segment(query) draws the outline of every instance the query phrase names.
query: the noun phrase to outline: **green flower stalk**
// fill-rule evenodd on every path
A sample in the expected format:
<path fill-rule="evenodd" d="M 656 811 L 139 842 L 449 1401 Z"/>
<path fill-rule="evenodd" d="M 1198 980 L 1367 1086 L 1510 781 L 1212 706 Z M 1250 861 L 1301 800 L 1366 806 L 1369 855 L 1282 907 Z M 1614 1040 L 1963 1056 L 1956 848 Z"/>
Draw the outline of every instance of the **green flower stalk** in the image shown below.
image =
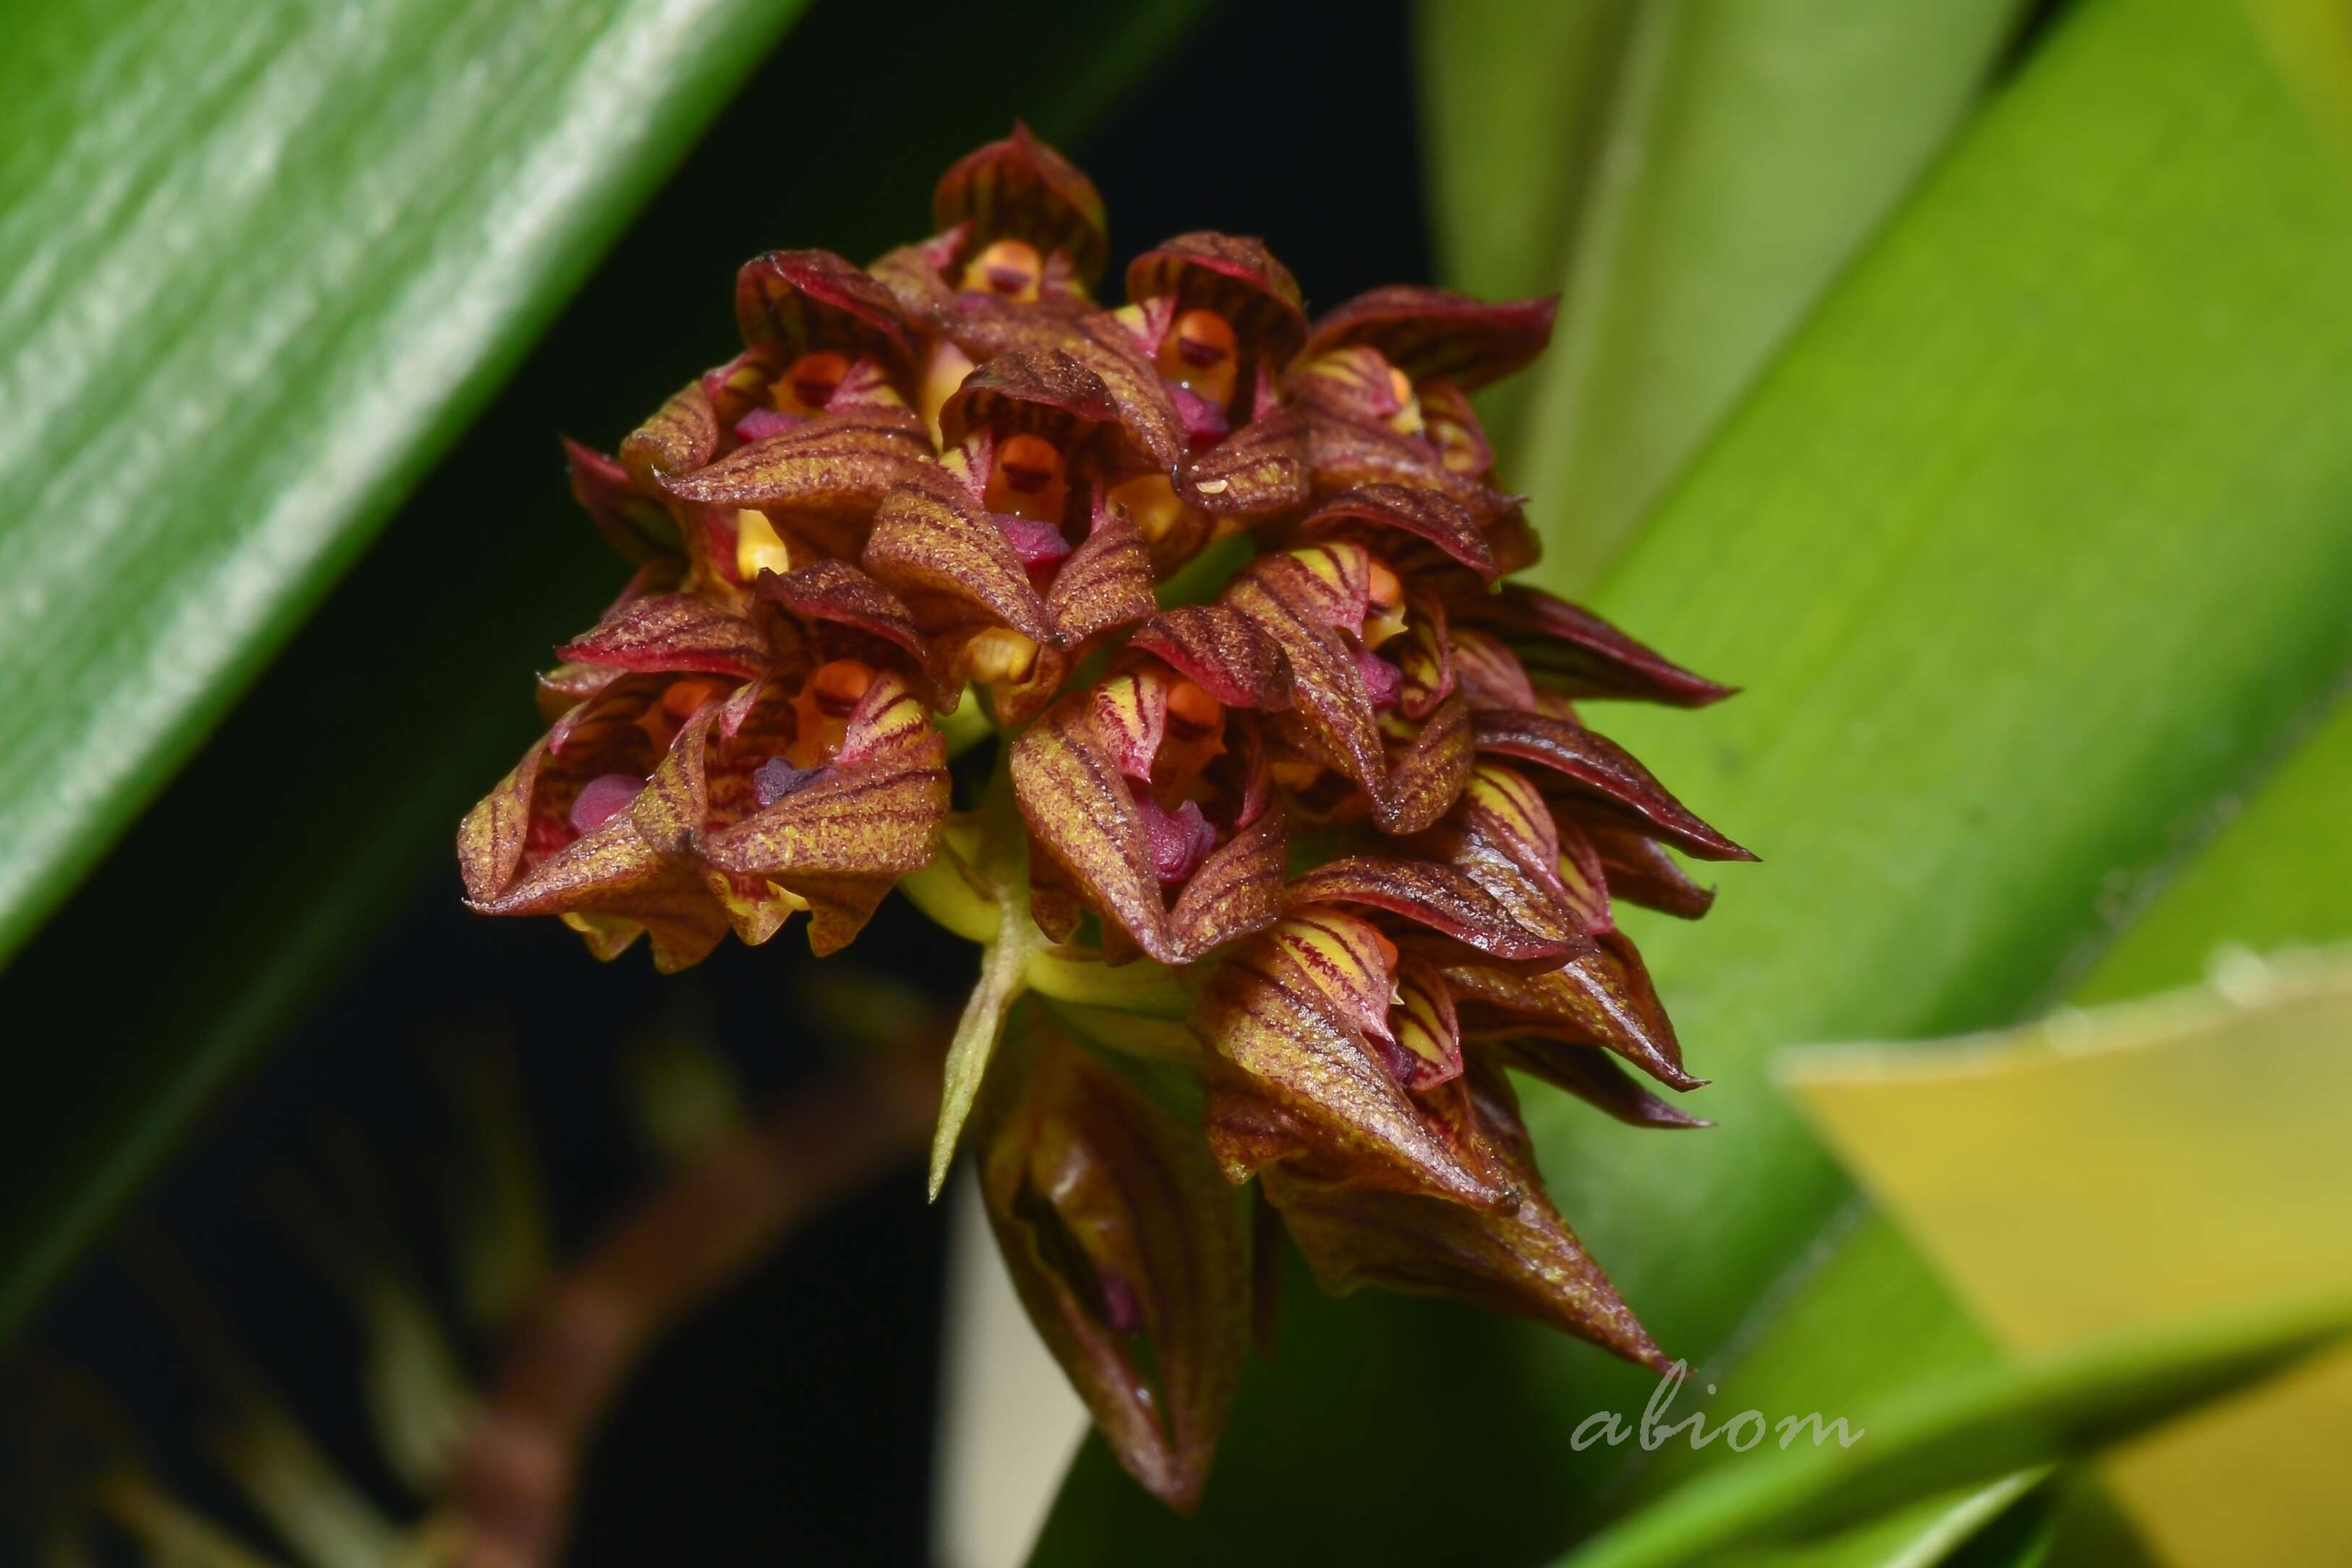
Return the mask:
<path fill-rule="evenodd" d="M 636 568 L 619 601 L 541 683 L 552 728 L 463 825 L 458 848 L 471 904 L 488 914 L 557 914 L 610 958 L 643 934 L 665 970 L 694 964 L 730 933 L 757 945 L 803 910 L 818 953 L 848 942 L 892 886 L 983 950 L 982 978 L 948 1058 L 932 1188 L 970 1131 L 992 1219 L 1023 1301 L 1130 1472 L 1173 1507 L 1195 1502 L 1238 1381 L 1269 1237 L 1251 1240 L 1234 1186 L 1255 1183 L 1255 1224 L 1282 1226 L 1327 1288 L 1434 1291 L 1546 1322 L 1645 1364 L 1662 1356 L 1542 1192 L 1510 1074 L 1536 1076 L 1640 1126 L 1701 1125 L 1640 1083 L 1697 1087 L 1613 900 L 1696 918 L 1712 900 L 1675 858 L 1749 859 L 1578 714 L 1595 697 L 1701 706 L 1729 695 L 1571 604 L 1507 580 L 1538 551 L 1466 394 L 1529 363 L 1549 339 L 1552 300 L 1486 304 L 1432 287 L 1381 287 L 1309 321 L 1292 276 L 1255 239 L 1188 233 L 1138 256 L 1117 309 L 1094 298 L 1108 251 L 1101 200 L 1081 172 L 1020 129 L 950 168 L 934 195 L 935 235 L 859 269 L 825 252 L 771 252 L 738 277 L 742 351 L 677 392 L 610 456 L 569 445 L 574 493 Z M 951 800 L 949 753 L 993 740 L 994 779 L 969 811 Z"/>

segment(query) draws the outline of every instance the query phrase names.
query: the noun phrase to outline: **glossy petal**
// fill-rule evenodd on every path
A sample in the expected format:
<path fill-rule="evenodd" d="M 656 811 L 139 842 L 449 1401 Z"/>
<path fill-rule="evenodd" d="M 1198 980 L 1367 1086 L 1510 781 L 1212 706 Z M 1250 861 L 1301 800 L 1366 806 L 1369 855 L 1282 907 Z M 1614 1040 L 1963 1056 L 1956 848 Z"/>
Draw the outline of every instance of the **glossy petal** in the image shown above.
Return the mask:
<path fill-rule="evenodd" d="M 657 971 L 672 974 L 702 961 L 730 933 L 730 922 L 690 863 L 661 857 L 636 834 L 627 812 L 622 812 L 545 862 L 495 900 L 472 904 L 478 913 L 499 915 L 557 915 L 583 936 L 600 961 L 617 957 L 642 934 L 648 938 Z"/>
<path fill-rule="evenodd" d="M 635 563 L 673 560 L 684 555 L 684 542 L 677 525 L 659 503 L 644 493 L 620 461 L 567 437 L 562 443 L 572 493 L 600 531 L 623 557 Z"/>
<path fill-rule="evenodd" d="M 770 251 L 744 265 L 738 274 L 735 300 L 737 320 L 746 344 L 773 343 L 784 361 L 813 350 L 835 350 L 851 360 L 874 358 L 902 383 L 915 370 L 916 348 L 895 297 L 882 283 L 837 255 L 824 250 Z"/>
<path fill-rule="evenodd" d="M 1079 693 L 1058 703 L 1012 743 L 1011 772 L 1015 796 L 1029 830 L 1060 863 L 1068 881 L 1097 911 L 1123 928 L 1147 954 L 1164 964 L 1183 962 L 1168 932 L 1167 916 L 1142 815 L 1122 775 L 1120 742 L 1106 737 L 1095 721 L 1091 694 Z"/>
<path fill-rule="evenodd" d="M 918 416 L 904 409 L 863 408 L 850 413 L 820 414 L 749 445 L 698 471 L 667 481 L 667 491 L 684 500 L 707 505 L 793 512 L 839 525 L 863 525 L 894 486 L 918 478 L 933 465 L 927 433 Z"/>
<path fill-rule="evenodd" d="M 1429 544 L 1489 582 L 1497 575 L 1492 550 L 1475 518 L 1460 502 L 1444 494 L 1413 486 L 1375 482 L 1349 487 L 1320 502 L 1298 527 L 1302 538 L 1338 532 L 1363 539 L 1378 553 L 1386 553 L 1380 537 L 1385 532 L 1399 533 Z"/>
<path fill-rule="evenodd" d="M 1187 505 L 1210 515 L 1258 518 L 1279 515 L 1305 506 L 1312 497 L 1306 421 L 1297 411 L 1279 409 L 1247 423 L 1183 465 L 1178 490 Z"/>
<path fill-rule="evenodd" d="M 1076 442 L 1094 427 L 1117 422 L 1120 412 L 1101 377 L 1059 348 L 1023 349 L 992 358 L 971 373 L 940 409 L 940 426 L 944 445 L 952 450 L 982 427 L 1013 429 L 1042 428 L 1064 442 Z"/>
<path fill-rule="evenodd" d="M 692 473 L 710 461 L 720 442 L 719 425 L 707 392 L 698 380 L 673 394 L 658 410 L 622 442 L 618 455 L 622 465 L 646 492 L 656 492 L 665 478 Z"/>
<path fill-rule="evenodd" d="M 703 672 L 748 680 L 763 673 L 774 660 L 769 645 L 753 622 L 727 612 L 697 594 L 658 594 L 631 601 L 614 609 L 593 630 L 555 650 L 560 659 L 633 671 Z"/>
<path fill-rule="evenodd" d="M 1493 629 L 1507 640 L 1528 671 L 1550 688 L 1569 697 L 1617 697 L 1697 708 L 1734 695 L 1737 689 L 1709 681 L 1674 664 L 1590 612 L 1539 590 L 1511 584 L 1495 595 L 1455 611 L 1460 619 Z"/>
<path fill-rule="evenodd" d="M 1593 847 L 1612 896 L 1685 919 L 1703 917 L 1714 902 L 1715 891 L 1694 881 L 1668 850 L 1641 832 L 1612 823 L 1588 820 L 1578 825 Z"/>
<path fill-rule="evenodd" d="M 877 511 L 863 553 L 863 567 L 871 577 L 898 594 L 930 643 L 933 666 L 943 680 L 963 642 L 987 627 L 1005 626 L 1041 644 L 1055 641 L 1050 618 L 1010 541 L 978 508 L 964 484 L 944 470 L 934 467 L 890 493 Z"/>
<path fill-rule="evenodd" d="M 1684 1071 L 1680 1045 L 1636 951 L 1622 935 L 1613 933 L 1596 937 L 1597 948 L 1557 969 L 1529 975 L 1483 963 L 1449 963 L 1444 969 L 1466 1039 L 1501 1039 L 1534 1034 L 1602 1047 L 1618 1054 L 1672 1088 L 1687 1091 L 1704 1082 Z"/>
<path fill-rule="evenodd" d="M 1166 733 L 1167 687 L 1164 679 L 1132 672 L 1108 676 L 1090 695 L 1091 716 L 1095 734 L 1122 773 L 1131 779 L 1148 782 L 1155 758 Z"/>
<path fill-rule="evenodd" d="M 599 958 L 615 957 L 642 933 L 650 938 L 657 968 L 668 973 L 696 964 L 727 936 L 730 923 L 692 861 L 664 851 L 639 832 L 632 810 L 612 810 L 587 831 L 534 860 L 530 851 L 535 828 L 566 813 L 583 781 L 578 772 L 550 774 L 551 742 L 541 742 L 460 828 L 459 847 L 472 908 L 495 915 L 557 915 L 582 932 Z M 572 727 L 581 751 L 611 761 L 615 754 L 596 739 L 604 721 L 592 716 Z M 624 692 L 604 704 L 616 725 L 646 705 Z M 705 705 L 705 717 L 717 712 L 716 702 Z"/>
<path fill-rule="evenodd" d="M 1383 645 L 1382 655 L 1392 662 L 1401 674 L 1399 706 L 1405 718 L 1415 720 L 1426 718 L 1456 687 L 1448 617 L 1441 601 L 1422 592 L 1417 582 L 1407 587 L 1408 622 L 1405 634 Z"/>
<path fill-rule="evenodd" d="M 1294 367 L 1286 381 L 1291 395 L 1301 406 L 1339 421 L 1371 427 L 1385 426 L 1409 408 L 1410 382 L 1401 385 L 1388 361 L 1369 345 L 1338 348 L 1307 359 Z M 1433 465 L 1438 455 L 1433 448 L 1425 454 Z"/>
<path fill-rule="evenodd" d="M 1128 465 L 1165 474 L 1184 464 L 1190 443 L 1185 420 L 1173 395 L 1130 332 L 1110 313 L 1097 311 L 1065 328 L 1056 341 L 1057 349 L 1102 384 L 1126 443 L 1122 456 Z"/>
<path fill-rule="evenodd" d="M 740 940 L 754 946 L 772 937 L 799 905 L 790 895 L 764 878 L 741 874 L 698 862 L 698 849 L 706 831 L 739 821 L 751 808 L 756 789 L 740 759 L 729 758 L 727 717 L 745 700 L 740 692 L 735 700 L 705 704 L 684 726 L 650 779 L 634 797 L 626 812 L 638 837 L 673 867 L 696 873 L 706 894 Z"/>
<path fill-rule="evenodd" d="M 852 938 L 897 877 L 929 863 L 950 803 L 944 741 L 908 686 L 887 674 L 877 676 L 848 722 L 840 748 L 811 783 L 705 841 L 700 851 L 707 862 L 730 874 L 770 878 L 806 901 L 812 908 L 811 944 L 820 955 L 835 950 Z"/>
<path fill-rule="evenodd" d="M 922 677 L 928 647 L 909 612 L 898 597 L 847 562 L 827 559 L 800 567 L 780 577 L 764 573 L 758 589 L 761 597 L 780 605 L 806 621 L 849 626 L 879 639 L 904 656 L 908 674 Z M 953 706 L 957 693 L 932 693 L 931 697 L 942 711 Z"/>
<path fill-rule="evenodd" d="M 1230 1071 L 1212 1078 L 1209 1137 L 1229 1178 L 1239 1181 L 1276 1163 L 1296 1162 L 1335 1179 L 1491 1208 L 1507 1208 L 1518 1196 L 1496 1186 L 1456 1151 L 1444 1128 L 1412 1100 L 1377 1051 L 1373 1040 L 1391 1040 L 1384 1017 L 1394 988 L 1381 937 L 1366 922 L 1327 909 L 1291 915 L 1244 944 L 1216 967 L 1195 1009 L 1192 1028 Z"/>
<path fill-rule="evenodd" d="M 1385 832 L 1399 835 L 1414 833 L 1437 821 L 1453 804 L 1470 779 L 1475 759 L 1471 716 L 1457 695 L 1441 701 L 1407 742 L 1387 749 L 1388 780 L 1385 793 L 1368 785 L 1375 823 Z"/>
<path fill-rule="evenodd" d="M 1345 1187 L 1297 1176 L 1278 1166 L 1268 1171 L 1265 1189 L 1325 1290 L 1339 1295 L 1368 1286 L 1456 1299 L 1555 1326 L 1642 1365 L 1663 1370 L 1667 1361 L 1546 1197 L 1515 1099 L 1501 1073 L 1475 1068 L 1468 1080 L 1473 1134 L 1486 1157 L 1511 1175 L 1527 1197 L 1513 1214 L 1490 1214 L 1431 1198 Z"/>
<path fill-rule="evenodd" d="M 457 843 L 459 866 L 468 903 L 478 905 L 495 899 L 512 881 L 522 858 L 530 832 L 532 797 L 547 749 L 545 739 L 534 743 L 499 784 L 470 810 L 461 822 Z"/>
<path fill-rule="evenodd" d="M 1313 487 L 1318 494 L 1335 495 L 1368 484 L 1391 483 L 1429 489 L 1442 494 L 1464 507 L 1483 529 L 1490 531 L 1517 510 L 1521 498 L 1444 467 L 1433 444 L 1380 424 L 1337 417 L 1309 408 L 1306 417 L 1308 467 Z"/>
<path fill-rule="evenodd" d="M 1157 612 L 1150 555 L 1139 532 L 1123 508 L 1108 507 L 1098 513 L 1089 535 L 1057 569 L 1045 603 L 1058 645 L 1074 652 L 1102 632 L 1144 621 Z"/>
<path fill-rule="evenodd" d="M 1455 810 L 1454 823 L 1460 831 L 1457 857 L 1512 908 L 1522 908 L 1521 900 L 1545 900 L 1556 915 L 1586 934 L 1612 929 L 1601 868 L 1585 835 L 1572 828 L 1564 837 L 1541 793 L 1526 775 L 1488 758 L 1478 762 Z M 1511 874 L 1511 880 L 1486 872 L 1493 860 L 1499 860 Z M 1571 858 L 1574 877 L 1562 873 L 1563 858 Z"/>
<path fill-rule="evenodd" d="M 1469 399 L 1456 386 L 1442 382 L 1431 382 L 1417 388 L 1426 434 L 1438 446 L 1442 464 L 1452 471 L 1474 477 L 1489 476 L 1495 462 L 1492 446 Z"/>
<path fill-rule="evenodd" d="M 1258 557 L 1228 587 L 1219 602 L 1248 618 L 1280 649 L 1290 675 L 1294 706 L 1285 720 L 1307 752 L 1364 787 L 1384 828 L 1391 831 L 1413 831 L 1435 821 L 1451 799 L 1440 800 L 1423 815 L 1425 791 L 1414 792 L 1412 811 L 1402 811 L 1372 701 L 1354 652 L 1333 627 L 1360 622 L 1369 580 L 1367 558 L 1360 546 L 1339 543 Z M 1416 783 L 1425 779 L 1426 768 L 1414 774 Z"/>
<path fill-rule="evenodd" d="M 1484 1059 L 1531 1074 L 1585 1101 L 1612 1117 L 1629 1125 L 1670 1130 L 1702 1129 L 1713 1124 L 1645 1089 L 1606 1048 L 1549 1037 L 1522 1036 L 1483 1042 L 1475 1048 Z"/>
<path fill-rule="evenodd" d="M 1286 891 L 1286 902 L 1293 908 L 1319 904 L 1348 904 L 1402 916 L 1484 953 L 1512 961 L 1559 960 L 1579 949 L 1575 941 L 1543 937 L 1519 923 L 1511 910 L 1459 867 L 1439 862 L 1394 856 L 1358 854 L 1341 857 L 1295 878 Z"/>
<path fill-rule="evenodd" d="M 1249 1260 L 1235 1204 L 1196 1133 L 1076 1047 L 1054 1037 L 1039 1042 L 1041 1060 L 987 1139 L 982 1160 L 982 1190 L 992 1228 L 1023 1304 L 1129 1473 L 1162 1501 L 1188 1512 L 1198 1495 L 1238 1385 L 1249 1333 Z"/>
<path fill-rule="evenodd" d="M 1443 288 L 1400 285 L 1374 288 L 1336 308 L 1316 322 L 1304 351 L 1309 358 L 1359 343 L 1372 348 L 1415 382 L 1442 382 L 1469 392 L 1510 374 L 1532 361 L 1548 345 L 1558 302 L 1554 297 L 1488 304 Z"/>
<path fill-rule="evenodd" d="M 1391 1065 L 1408 1091 L 1425 1092 L 1460 1077 L 1465 1069 L 1459 1026 L 1450 992 L 1439 969 L 1427 960 L 1409 955 L 1400 957 L 1391 1033 L 1397 1049 Z"/>
<path fill-rule="evenodd" d="M 1537 702 L 1537 692 L 1517 656 L 1493 633 L 1459 623 L 1464 609 L 1457 605 L 1448 620 L 1448 647 L 1458 685 L 1473 710 L 1496 708 L 1532 711 Z"/>
<path fill-rule="evenodd" d="M 1288 706 L 1291 699 L 1289 670 L 1273 636 L 1248 616 L 1226 603 L 1179 607 L 1152 614 L 1129 639 L 1128 648 L 1152 654 L 1202 687 L 1222 705 L 1271 711 Z"/>
<path fill-rule="evenodd" d="M 1537 714 L 1489 710 L 1474 716 L 1476 749 L 1518 758 L 1550 769 L 1577 792 L 1639 821 L 1652 833 L 1700 858 L 1714 860 L 1752 860 L 1757 858 L 1692 814 L 1623 748 L 1572 721 Z"/>
<path fill-rule="evenodd" d="M 932 207 L 934 226 L 941 231 L 969 223 L 974 245 L 1003 237 L 1019 238 L 1035 246 L 1041 254 L 1064 250 L 1079 284 L 1090 288 L 1102 274 L 1108 253 L 1107 219 L 1099 193 L 1083 172 L 1017 122 L 1011 136 L 975 150 L 950 168 L 935 187 Z"/>
<path fill-rule="evenodd" d="M 1165 318 L 1191 308 L 1213 309 L 1227 319 L 1244 347 L 1276 368 L 1287 362 L 1306 341 L 1307 328 L 1299 287 L 1290 273 L 1257 239 L 1207 231 L 1181 234 L 1136 256 L 1126 272 L 1126 292 L 1129 302 L 1166 302 L 1155 315 Z"/>
<path fill-rule="evenodd" d="M 1202 957 L 1214 949 L 1269 926 L 1281 914 L 1286 841 L 1286 824 L 1280 810 L 1269 810 L 1246 824 L 1213 852 L 1185 883 L 1168 919 L 1171 945 L 1190 958 Z"/>

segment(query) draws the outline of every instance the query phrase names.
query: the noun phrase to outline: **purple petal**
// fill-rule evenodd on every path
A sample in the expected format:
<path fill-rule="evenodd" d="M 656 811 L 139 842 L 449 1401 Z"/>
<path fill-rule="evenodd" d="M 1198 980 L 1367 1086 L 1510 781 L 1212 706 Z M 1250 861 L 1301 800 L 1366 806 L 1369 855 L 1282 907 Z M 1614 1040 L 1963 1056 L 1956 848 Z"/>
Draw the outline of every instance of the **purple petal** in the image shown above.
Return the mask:
<path fill-rule="evenodd" d="M 1402 698 L 1402 674 L 1397 667 L 1370 650 L 1359 648 L 1354 651 L 1357 664 L 1375 710 L 1381 711 L 1396 706 Z"/>
<path fill-rule="evenodd" d="M 1139 1298 L 1133 1285 L 1123 1275 L 1106 1268 L 1099 1270 L 1098 1281 L 1101 1292 L 1104 1321 L 1115 1333 L 1126 1334 L 1138 1333 L 1145 1326 Z"/>
<path fill-rule="evenodd" d="M 1011 544 L 1024 568 L 1033 569 L 1054 564 L 1068 557 L 1073 549 L 1057 527 L 1006 513 L 990 512 L 988 517 Z"/>
<path fill-rule="evenodd" d="M 824 770 L 822 766 L 804 768 L 793 767 L 783 757 L 773 757 L 754 770 L 753 780 L 755 798 L 761 810 L 808 787 Z"/>
<path fill-rule="evenodd" d="M 1179 885 L 1189 880 L 1214 847 L 1215 834 L 1197 801 L 1184 801 L 1172 814 L 1162 810 L 1150 795 L 1139 793 L 1137 800 L 1145 825 L 1150 850 L 1159 881 L 1163 887 Z"/>
<path fill-rule="evenodd" d="M 1171 382 L 1166 386 L 1181 419 L 1192 448 L 1197 451 L 1213 444 L 1231 432 L 1231 423 L 1223 408 L 1186 388 Z"/>
<path fill-rule="evenodd" d="M 754 408 L 731 427 L 737 438 L 747 444 L 758 442 L 793 427 L 803 422 L 803 416 L 770 408 Z"/>
<path fill-rule="evenodd" d="M 595 778 L 583 786 L 576 797 L 570 814 L 570 822 L 575 831 L 584 835 L 593 831 L 616 813 L 628 808 L 646 785 L 644 777 L 626 773 L 611 773 Z"/>

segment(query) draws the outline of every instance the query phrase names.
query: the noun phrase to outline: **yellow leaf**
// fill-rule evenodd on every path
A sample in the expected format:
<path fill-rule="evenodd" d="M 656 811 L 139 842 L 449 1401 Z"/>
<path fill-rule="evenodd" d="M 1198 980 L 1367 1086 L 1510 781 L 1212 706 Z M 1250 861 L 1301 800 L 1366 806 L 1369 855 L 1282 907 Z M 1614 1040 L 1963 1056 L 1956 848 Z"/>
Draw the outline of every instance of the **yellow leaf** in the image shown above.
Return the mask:
<path fill-rule="evenodd" d="M 2352 1103 L 2352 948 L 2266 964 L 2245 956 L 2222 966 L 2212 986 L 2090 1012 L 2062 1012 L 2030 1027 L 1928 1049 L 1832 1048 L 1791 1053 L 1780 1075 L 1815 1127 L 1995 1334 L 2019 1351 L 2322 1288 L 2352 1278 L 2352 1145 L 2342 1131 L 2343 1106 Z M 2338 1354 L 2291 1377 L 2126 1449 L 2106 1471 L 2118 1498 L 2154 1543 L 2180 1564 L 2322 1562 L 2352 1535 L 2352 1495 L 2341 1486 L 2341 1455 L 2352 1449 L 2352 1354 Z"/>

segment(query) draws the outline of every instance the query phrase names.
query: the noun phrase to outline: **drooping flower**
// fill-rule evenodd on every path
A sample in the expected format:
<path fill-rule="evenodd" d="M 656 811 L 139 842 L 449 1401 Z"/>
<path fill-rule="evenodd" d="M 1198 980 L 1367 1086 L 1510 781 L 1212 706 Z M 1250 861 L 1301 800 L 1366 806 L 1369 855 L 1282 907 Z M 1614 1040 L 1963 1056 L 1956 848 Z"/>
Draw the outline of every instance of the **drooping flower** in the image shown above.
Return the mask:
<path fill-rule="evenodd" d="M 1327 1288 L 1432 1291 L 1542 1321 L 1644 1364 L 1661 1355 L 1543 1192 L 1512 1075 L 1542 1081 L 1635 1126 L 1704 1126 L 1661 1094 L 1699 1086 L 1615 904 L 1696 918 L 1714 897 L 1683 862 L 1749 858 L 1586 720 L 1580 704 L 1622 699 L 1696 708 L 1730 695 L 1577 606 L 1510 580 L 1539 547 L 1467 396 L 1542 351 L 1553 302 L 1481 303 L 1438 288 L 1378 288 L 1309 323 L 1292 276 L 1255 239 L 1187 233 L 1138 256 L 1118 307 L 1094 298 L 1108 249 L 1100 199 L 1081 172 L 1020 128 L 951 167 L 933 195 L 936 233 L 860 270 L 824 252 L 770 252 L 737 278 L 743 350 L 674 396 L 609 458 L 572 446 L 574 491 L 637 568 L 617 603 L 541 683 L 551 729 L 460 832 L 468 898 L 489 914 L 557 913 L 609 957 L 644 932 L 663 968 L 694 963 L 730 932 L 756 944 L 804 908 L 820 952 L 849 940 L 890 887 L 985 947 L 982 975 L 948 1060 L 934 1189 L 972 1115 L 988 1211 L 1025 1304 L 1129 1470 L 1172 1506 L 1192 1506 L 1231 1401 L 1270 1229 L 1247 1239 L 1231 1186 L 1256 1184 L 1255 1225 L 1286 1231 Z M 995 747 L 992 781 L 971 801 L 950 800 L 950 742 Z"/>

